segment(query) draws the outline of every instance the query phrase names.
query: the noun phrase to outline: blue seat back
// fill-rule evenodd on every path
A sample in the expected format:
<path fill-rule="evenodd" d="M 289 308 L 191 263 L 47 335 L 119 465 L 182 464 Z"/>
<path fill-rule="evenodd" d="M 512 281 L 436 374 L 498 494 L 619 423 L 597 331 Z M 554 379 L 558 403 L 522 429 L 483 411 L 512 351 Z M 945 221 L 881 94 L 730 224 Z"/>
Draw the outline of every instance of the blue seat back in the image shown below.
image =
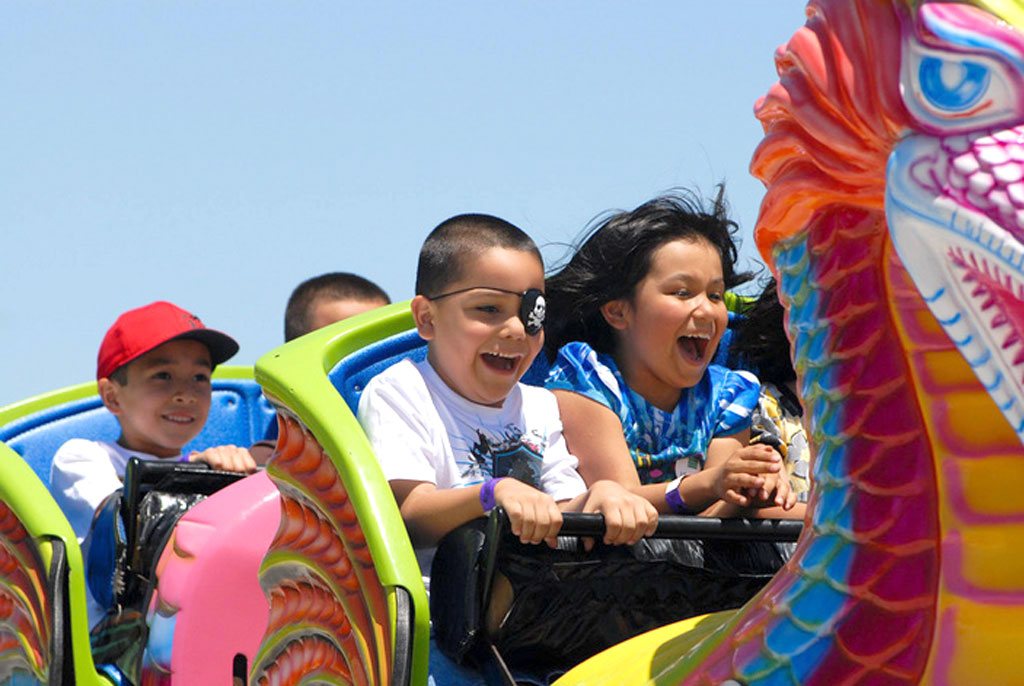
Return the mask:
<path fill-rule="evenodd" d="M 724 366 L 729 366 L 730 349 L 736 326 L 742 319 L 742 315 L 738 315 L 732 312 L 728 312 L 728 326 L 721 339 L 712 363 Z"/>
<path fill-rule="evenodd" d="M 745 315 L 736 313 L 730 311 L 728 315 L 728 327 L 722 337 L 712 363 L 733 369 L 749 371 L 756 374 L 757 370 L 744 359 L 741 352 L 735 348 L 734 341 L 737 330 L 745 318 Z"/>
<path fill-rule="evenodd" d="M 392 365 L 407 358 L 417 362 L 425 359 L 427 351 L 426 341 L 419 337 L 415 329 L 410 329 L 370 344 L 343 358 L 329 371 L 328 377 L 353 412 L 357 413 L 361 392 L 372 378 Z M 542 351 L 521 380 L 524 384 L 542 386 L 551 364 Z M 743 316 L 729 312 L 729 327 L 723 335 L 713 362 L 727 367 L 729 355 L 729 346 L 734 333 L 733 329 Z"/>
<path fill-rule="evenodd" d="M 75 438 L 108 441 L 116 440 L 120 433 L 117 419 L 105 409 L 97 394 L 61 403 L 28 414 L 0 427 L 0 439 L 25 459 L 44 483 L 49 483 L 50 464 L 56 451 L 65 441 Z M 215 378 L 209 416 L 205 427 L 195 439 L 183 448 L 183 453 L 219 445 L 233 444 L 246 447 L 263 438 L 276 413 L 263 396 L 259 385 L 250 378 Z"/>
<path fill-rule="evenodd" d="M 425 359 L 427 351 L 426 343 L 418 334 L 414 328 L 372 343 L 341 359 L 328 373 L 328 378 L 341 395 L 353 413 L 357 413 L 359 398 L 362 391 L 372 378 L 389 367 L 405 358 L 409 358 L 416 362 Z"/>
<path fill-rule="evenodd" d="M 373 343 L 341 359 L 328 374 L 328 378 L 344 399 L 354 414 L 357 412 L 359 399 L 362 391 L 372 378 L 392 365 L 407 358 L 417 362 L 424 360 L 427 352 L 426 341 L 420 338 L 414 328 Z M 533 385 L 543 385 L 549 365 L 543 352 L 537 358 L 523 377 L 522 382 Z"/>

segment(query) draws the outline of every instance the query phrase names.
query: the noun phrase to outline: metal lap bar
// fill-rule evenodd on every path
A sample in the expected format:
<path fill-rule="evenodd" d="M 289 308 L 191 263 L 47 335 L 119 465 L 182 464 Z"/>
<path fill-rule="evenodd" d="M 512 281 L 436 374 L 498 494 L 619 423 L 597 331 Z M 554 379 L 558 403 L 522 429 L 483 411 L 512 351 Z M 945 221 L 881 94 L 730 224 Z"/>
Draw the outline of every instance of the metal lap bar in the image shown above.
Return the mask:
<path fill-rule="evenodd" d="M 792 542 L 798 539 L 803 528 L 802 520 L 778 519 L 766 519 L 720 518 L 678 515 L 659 515 L 657 528 L 652 538 Z M 594 513 L 563 513 L 563 524 L 559 535 L 602 537 L 605 529 L 603 515 Z"/>

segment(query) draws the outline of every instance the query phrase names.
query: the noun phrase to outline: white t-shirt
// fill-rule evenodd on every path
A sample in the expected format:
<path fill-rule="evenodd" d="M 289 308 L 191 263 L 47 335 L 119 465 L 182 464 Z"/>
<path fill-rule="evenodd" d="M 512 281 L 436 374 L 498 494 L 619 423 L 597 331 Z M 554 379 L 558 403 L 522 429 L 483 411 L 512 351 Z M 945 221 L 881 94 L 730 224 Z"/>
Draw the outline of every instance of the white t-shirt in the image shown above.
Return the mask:
<path fill-rule="evenodd" d="M 387 480 L 408 480 L 434 483 L 439 490 L 476 485 L 494 476 L 513 476 L 542 490 L 558 501 L 571 499 L 586 491 L 586 485 L 576 470 L 577 459 L 568 452 L 562 433 L 562 426 L 555 396 L 545 389 L 517 384 L 499 408 L 474 403 L 457 394 L 439 376 L 427 360 L 417 363 L 404 359 L 373 378 L 367 385 L 360 398 L 358 416 L 378 459 Z M 417 551 L 422 573 L 429 574 L 434 549 Z"/>
<path fill-rule="evenodd" d="M 101 503 L 116 490 L 122 488 L 127 461 L 132 457 L 148 460 L 176 460 L 176 457 L 162 458 L 149 454 L 127 449 L 113 442 L 102 442 L 83 439 L 70 439 L 59 448 L 52 463 L 50 477 L 50 491 L 69 521 L 82 548 L 83 561 L 88 559 L 89 543 L 88 537 L 95 512 Z M 106 609 L 92 597 L 87 584 L 86 589 L 89 620 L 90 627 L 101 619 Z"/>

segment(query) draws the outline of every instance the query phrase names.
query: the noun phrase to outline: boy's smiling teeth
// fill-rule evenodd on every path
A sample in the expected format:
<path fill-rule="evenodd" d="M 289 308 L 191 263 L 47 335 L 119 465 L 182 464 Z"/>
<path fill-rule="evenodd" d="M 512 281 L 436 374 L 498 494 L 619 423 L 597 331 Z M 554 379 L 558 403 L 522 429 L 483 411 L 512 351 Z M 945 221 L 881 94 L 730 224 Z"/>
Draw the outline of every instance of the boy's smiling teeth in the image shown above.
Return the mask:
<path fill-rule="evenodd" d="M 510 355 L 494 352 L 496 353 L 482 353 L 483 360 L 487 366 L 499 371 L 508 372 L 513 371 L 522 355 Z"/>
<path fill-rule="evenodd" d="M 172 422 L 183 424 L 190 423 L 195 420 L 191 416 L 177 415 L 164 415 L 164 418 Z"/>

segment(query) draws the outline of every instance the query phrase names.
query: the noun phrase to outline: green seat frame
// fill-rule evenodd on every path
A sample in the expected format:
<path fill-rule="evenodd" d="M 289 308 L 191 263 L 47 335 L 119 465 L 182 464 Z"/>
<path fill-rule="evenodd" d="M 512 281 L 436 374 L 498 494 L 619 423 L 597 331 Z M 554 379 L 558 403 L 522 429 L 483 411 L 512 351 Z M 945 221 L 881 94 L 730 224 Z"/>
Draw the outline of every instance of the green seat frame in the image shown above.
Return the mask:
<path fill-rule="evenodd" d="M 413 322 L 407 301 L 363 314 L 304 336 L 259 358 L 254 375 L 279 413 L 280 434 L 276 452 L 266 469 L 282 493 L 282 528 L 264 562 L 261 581 L 271 600 L 271 625 L 250 676 L 252 685 L 272 682 L 272 672 L 288 659 L 292 675 L 299 664 L 297 654 L 327 654 L 335 667 L 309 666 L 330 683 L 423 684 L 427 682 L 429 630 L 428 601 L 417 560 L 389 486 L 356 417 L 327 375 L 343 358 L 375 343 L 411 329 Z"/>

